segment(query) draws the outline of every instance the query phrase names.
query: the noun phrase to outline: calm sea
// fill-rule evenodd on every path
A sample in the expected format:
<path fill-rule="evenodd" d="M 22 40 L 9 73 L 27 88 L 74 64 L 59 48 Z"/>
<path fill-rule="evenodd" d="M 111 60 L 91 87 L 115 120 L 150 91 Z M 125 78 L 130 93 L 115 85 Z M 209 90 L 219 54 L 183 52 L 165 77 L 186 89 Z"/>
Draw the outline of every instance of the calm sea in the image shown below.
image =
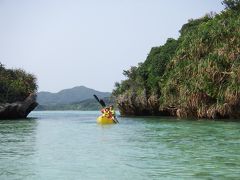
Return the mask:
<path fill-rule="evenodd" d="M 100 126 L 96 124 L 96 118 L 100 112 L 60 111 L 35 111 L 30 114 L 28 120 L 8 120 L 0 121 L 0 180 L 76 180 L 83 179 L 112 180 L 171 179 L 240 179 L 240 123 L 233 122 L 211 121 L 195 121 L 179 120 L 168 118 L 123 118 L 119 117 L 120 124 Z"/>

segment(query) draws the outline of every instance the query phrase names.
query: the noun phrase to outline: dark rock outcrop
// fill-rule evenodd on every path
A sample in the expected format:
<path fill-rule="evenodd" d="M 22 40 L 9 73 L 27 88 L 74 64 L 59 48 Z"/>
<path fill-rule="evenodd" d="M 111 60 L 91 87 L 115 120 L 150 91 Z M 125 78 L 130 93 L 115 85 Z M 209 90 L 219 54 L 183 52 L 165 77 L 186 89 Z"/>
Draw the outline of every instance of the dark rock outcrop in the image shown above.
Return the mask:
<path fill-rule="evenodd" d="M 138 93 L 138 94 L 134 91 L 129 91 L 117 97 L 116 100 L 121 115 L 126 116 L 153 116 L 151 115 L 158 116 L 172 116 L 176 115 L 176 109 L 174 108 L 166 108 L 162 109 L 160 108 L 159 97 L 158 95 L 153 93 L 153 94 L 148 97 L 145 89 L 143 91 Z"/>
<path fill-rule="evenodd" d="M 31 94 L 23 101 L 11 103 L 8 103 L 0 104 L 0 119 L 15 119 L 26 118 L 28 115 L 38 104 L 36 101 L 36 94 Z"/>

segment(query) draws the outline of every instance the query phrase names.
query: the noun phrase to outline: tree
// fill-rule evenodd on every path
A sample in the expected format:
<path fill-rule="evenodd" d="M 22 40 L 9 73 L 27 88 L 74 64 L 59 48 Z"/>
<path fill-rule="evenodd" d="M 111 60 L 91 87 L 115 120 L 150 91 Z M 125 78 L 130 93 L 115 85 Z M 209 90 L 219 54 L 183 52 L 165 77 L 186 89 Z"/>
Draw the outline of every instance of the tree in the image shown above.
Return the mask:
<path fill-rule="evenodd" d="M 240 10 L 240 0 L 225 0 L 221 3 L 224 5 L 225 5 L 226 9 L 239 10 Z"/>

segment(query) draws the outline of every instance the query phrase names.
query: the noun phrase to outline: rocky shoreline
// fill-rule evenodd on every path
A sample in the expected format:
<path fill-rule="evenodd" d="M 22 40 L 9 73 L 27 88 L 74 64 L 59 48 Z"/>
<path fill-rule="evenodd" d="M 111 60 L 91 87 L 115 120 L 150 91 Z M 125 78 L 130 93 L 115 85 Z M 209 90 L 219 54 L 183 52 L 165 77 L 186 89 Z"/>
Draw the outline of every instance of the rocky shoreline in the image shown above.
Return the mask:
<path fill-rule="evenodd" d="M 26 118 L 28 115 L 38 104 L 36 101 L 36 94 L 30 94 L 24 101 L 20 101 L 12 103 L 4 103 L 0 104 L 0 119 L 17 119 Z"/>
<path fill-rule="evenodd" d="M 116 99 L 117 105 L 121 114 L 121 115 L 126 116 L 176 116 L 177 114 L 177 110 L 175 107 L 161 108 L 160 105 L 159 100 L 159 96 L 156 94 L 152 94 L 152 95 L 148 97 L 145 89 L 144 91 L 137 95 L 134 91 L 130 91 L 121 95 L 119 95 Z"/>
<path fill-rule="evenodd" d="M 177 107 L 172 106 L 166 107 L 162 107 L 159 100 L 159 95 L 153 94 L 148 97 L 145 90 L 141 94 L 137 94 L 133 91 L 129 91 L 122 94 L 117 97 L 116 100 L 117 105 L 122 116 L 170 116 L 179 118 L 183 118 L 206 119 L 240 119 L 240 100 L 238 99 L 230 101 L 226 103 L 220 108 L 214 108 L 214 106 L 207 106 L 200 111 L 195 107 Z"/>

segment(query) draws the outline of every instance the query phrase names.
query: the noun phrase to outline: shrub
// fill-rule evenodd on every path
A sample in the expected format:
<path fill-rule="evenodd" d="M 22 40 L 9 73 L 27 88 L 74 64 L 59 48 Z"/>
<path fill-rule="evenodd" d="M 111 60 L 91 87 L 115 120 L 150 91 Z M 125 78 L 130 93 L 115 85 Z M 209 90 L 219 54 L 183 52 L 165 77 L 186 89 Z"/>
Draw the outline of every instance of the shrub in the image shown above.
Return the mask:
<path fill-rule="evenodd" d="M 2 103 L 20 101 L 24 100 L 29 94 L 36 92 L 37 88 L 36 79 L 37 78 L 33 75 L 25 72 L 24 70 L 20 69 L 6 69 L 0 62 L 0 103 Z"/>

